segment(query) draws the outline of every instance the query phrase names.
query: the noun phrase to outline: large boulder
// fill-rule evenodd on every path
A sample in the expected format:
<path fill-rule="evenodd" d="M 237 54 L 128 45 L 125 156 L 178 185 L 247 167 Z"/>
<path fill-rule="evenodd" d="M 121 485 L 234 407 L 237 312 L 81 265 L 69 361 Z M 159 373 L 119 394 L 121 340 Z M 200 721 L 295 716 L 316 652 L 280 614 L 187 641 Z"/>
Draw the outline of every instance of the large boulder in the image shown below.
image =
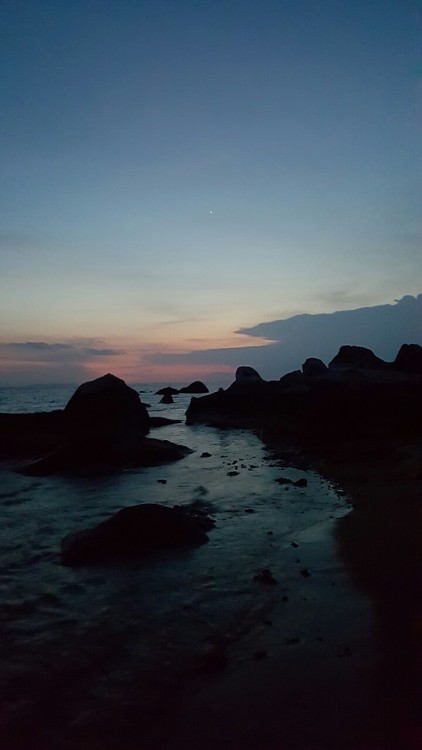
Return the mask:
<path fill-rule="evenodd" d="M 178 393 L 185 394 L 204 394 L 209 393 L 209 389 L 207 387 L 203 382 L 199 381 L 194 381 L 189 385 L 180 389 Z"/>
<path fill-rule="evenodd" d="M 264 382 L 259 374 L 254 368 L 247 366 L 239 366 L 236 371 L 235 378 L 235 383 L 239 385 L 248 385 L 259 382 Z"/>
<path fill-rule="evenodd" d="M 422 346 L 415 344 L 403 344 L 400 349 L 395 360 L 391 366 L 393 370 L 409 374 L 417 374 L 422 375 Z"/>
<path fill-rule="evenodd" d="M 303 375 L 311 377 L 318 376 L 326 374 L 328 369 L 324 362 L 317 358 L 309 358 L 303 363 L 302 367 Z"/>
<path fill-rule="evenodd" d="M 120 378 L 109 373 L 104 376 L 85 383 L 79 386 L 65 407 L 64 413 L 67 424 L 71 427 L 77 429 L 85 429 L 98 431 L 106 429 L 114 429 L 129 421 L 145 434 L 149 431 L 149 417 L 147 408 L 141 403 L 138 392 L 131 388 Z"/>
<path fill-rule="evenodd" d="M 378 357 L 369 349 L 364 347 L 346 345 L 340 347 L 338 354 L 329 362 L 329 369 L 357 369 L 380 370 L 388 370 L 388 364 Z"/>
<path fill-rule="evenodd" d="M 160 403 L 165 404 L 173 404 L 174 402 L 173 396 L 169 393 L 165 393 L 160 400 Z"/>
<path fill-rule="evenodd" d="M 180 507 L 171 508 L 156 504 L 146 503 L 122 509 L 105 521 L 90 529 L 67 535 L 61 542 L 61 560 L 64 565 L 73 566 L 105 562 L 117 559 L 140 556 L 153 552 L 178 547 L 200 545 L 209 540 L 205 531 L 213 527 L 213 522 L 204 514 Z"/>
<path fill-rule="evenodd" d="M 19 472 L 33 476 L 41 476 L 57 473 L 96 474 L 119 471 L 126 466 L 145 466 L 156 465 L 180 459 L 189 453 L 190 449 L 170 442 L 150 439 L 145 437 L 151 424 L 147 410 L 140 401 L 138 393 L 115 376 L 109 374 L 103 377 L 81 385 L 69 401 L 63 413 L 63 430 L 61 437 L 47 455 L 41 453 L 42 458 L 21 468 Z"/>
<path fill-rule="evenodd" d="M 170 386 L 160 388 L 157 392 L 156 390 L 156 395 L 174 395 L 179 393 L 178 389 L 175 388 Z"/>

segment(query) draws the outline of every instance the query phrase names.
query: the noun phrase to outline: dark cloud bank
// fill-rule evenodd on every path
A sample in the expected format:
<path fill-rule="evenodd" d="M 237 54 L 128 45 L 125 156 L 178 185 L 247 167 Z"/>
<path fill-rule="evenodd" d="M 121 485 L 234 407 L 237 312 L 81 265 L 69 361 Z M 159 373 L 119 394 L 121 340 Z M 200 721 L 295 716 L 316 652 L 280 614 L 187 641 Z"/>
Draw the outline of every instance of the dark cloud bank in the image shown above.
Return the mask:
<path fill-rule="evenodd" d="M 151 358 L 156 363 L 175 364 L 228 365 L 235 368 L 240 365 L 248 365 L 257 369 L 265 379 L 278 378 L 285 373 L 299 368 L 307 357 L 317 357 L 328 363 L 342 345 L 357 345 L 372 349 L 376 355 L 387 361 L 393 361 L 402 343 L 422 343 L 422 293 L 415 297 L 408 295 L 392 304 L 341 311 L 328 314 L 302 314 L 283 320 L 278 320 L 259 324 L 251 328 L 242 328 L 237 333 L 267 339 L 272 342 L 267 345 L 241 348 L 213 349 L 191 352 L 183 355 L 157 354 Z"/>

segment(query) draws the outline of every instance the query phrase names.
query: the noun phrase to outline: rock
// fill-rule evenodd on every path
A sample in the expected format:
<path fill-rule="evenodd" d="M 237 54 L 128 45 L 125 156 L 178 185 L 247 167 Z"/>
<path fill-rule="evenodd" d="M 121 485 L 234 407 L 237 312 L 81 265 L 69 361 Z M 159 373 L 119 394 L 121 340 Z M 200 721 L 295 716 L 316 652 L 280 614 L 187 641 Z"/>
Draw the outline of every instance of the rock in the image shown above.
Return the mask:
<path fill-rule="evenodd" d="M 61 438 L 54 449 L 47 455 L 35 462 L 22 467 L 19 471 L 24 474 L 32 476 L 43 476 L 59 472 L 82 474 L 97 474 L 120 470 L 125 466 L 146 466 L 157 465 L 182 458 L 192 451 L 186 447 L 169 442 L 145 438 L 151 424 L 147 409 L 141 404 L 138 393 L 113 375 L 109 374 L 105 376 L 81 385 L 72 396 L 63 412 Z"/>
<path fill-rule="evenodd" d="M 394 362 L 392 363 L 391 368 L 396 371 L 411 374 L 422 374 L 422 346 L 415 344 L 403 344 L 398 353 Z"/>
<path fill-rule="evenodd" d="M 137 439 L 132 435 L 126 435 L 122 434 L 119 440 L 110 441 L 106 436 L 104 440 L 98 439 L 94 444 L 90 436 L 85 440 L 81 435 L 79 441 L 74 439 L 65 443 L 52 453 L 43 458 L 25 465 L 16 471 L 28 476 L 46 476 L 57 473 L 84 475 L 99 475 L 119 471 L 125 466 L 155 466 L 181 459 L 194 451 L 185 446 L 167 441 L 141 437 Z"/>
<path fill-rule="evenodd" d="M 181 420 L 177 419 L 173 419 L 162 417 L 150 416 L 150 425 L 151 429 L 158 428 L 169 425 L 174 424 L 180 424 Z"/>
<path fill-rule="evenodd" d="M 307 487 L 308 483 L 307 479 L 305 478 L 301 478 L 293 482 L 293 485 L 296 487 Z"/>
<path fill-rule="evenodd" d="M 292 480 L 286 477 L 279 477 L 278 479 L 277 477 L 274 481 L 281 485 L 291 484 L 293 483 Z"/>
<path fill-rule="evenodd" d="M 170 395 L 174 395 L 179 393 L 178 389 L 168 386 L 160 389 L 156 392 L 156 395 L 164 395 L 168 394 Z"/>
<path fill-rule="evenodd" d="M 262 382 L 262 379 L 258 372 L 253 368 L 248 366 L 241 366 L 237 368 L 235 378 L 235 383 L 239 385 L 247 384 L 247 385 L 258 382 Z"/>
<path fill-rule="evenodd" d="M 169 393 L 167 393 L 163 395 L 160 401 L 160 403 L 165 404 L 173 404 L 174 402 L 174 400 L 171 394 Z"/>
<path fill-rule="evenodd" d="M 200 457 L 203 458 L 207 458 L 211 457 L 211 453 L 205 451 L 205 452 L 202 453 Z"/>
<path fill-rule="evenodd" d="M 75 566 L 98 563 L 114 560 L 140 556 L 157 551 L 185 546 L 192 546 L 205 543 L 209 538 L 194 516 L 179 509 L 170 508 L 157 504 L 146 503 L 122 509 L 105 521 L 90 529 L 67 535 L 61 542 L 61 560 L 64 565 Z"/>
<path fill-rule="evenodd" d="M 87 429 L 93 431 L 114 430 L 129 421 L 145 434 L 149 431 L 149 416 L 146 408 L 140 401 L 139 394 L 122 380 L 109 373 L 104 376 L 85 383 L 79 386 L 64 409 L 64 414 L 68 427 L 75 429 Z"/>
<path fill-rule="evenodd" d="M 178 393 L 185 394 L 204 394 L 209 393 L 209 389 L 207 387 L 203 382 L 199 381 L 194 381 L 189 385 L 180 389 Z"/>
<path fill-rule="evenodd" d="M 320 359 L 314 358 L 308 358 L 302 366 L 303 375 L 309 377 L 313 377 L 326 374 L 328 370 L 327 366 Z"/>
<path fill-rule="evenodd" d="M 237 471 L 229 471 L 228 473 L 227 471 L 227 476 L 231 477 L 236 476 L 240 473 Z"/>
<path fill-rule="evenodd" d="M 303 577 L 310 577 L 311 575 L 310 571 L 306 568 L 305 568 L 301 570 L 300 573 L 302 576 Z M 300 562 L 299 560 L 298 562 Z"/>
<path fill-rule="evenodd" d="M 276 585 L 277 581 L 274 577 L 270 569 L 264 569 L 253 577 L 253 580 L 267 585 Z"/>
<path fill-rule="evenodd" d="M 50 412 L 30 413 L 26 414 L 0 413 L 0 458 L 11 458 L 34 459 L 53 451 L 63 436 L 64 428 L 64 418 L 62 409 Z"/>
<path fill-rule="evenodd" d="M 357 369 L 380 370 L 388 370 L 388 364 L 374 354 L 371 350 L 364 347 L 344 345 L 340 347 L 338 354 L 329 362 L 329 369 Z"/>

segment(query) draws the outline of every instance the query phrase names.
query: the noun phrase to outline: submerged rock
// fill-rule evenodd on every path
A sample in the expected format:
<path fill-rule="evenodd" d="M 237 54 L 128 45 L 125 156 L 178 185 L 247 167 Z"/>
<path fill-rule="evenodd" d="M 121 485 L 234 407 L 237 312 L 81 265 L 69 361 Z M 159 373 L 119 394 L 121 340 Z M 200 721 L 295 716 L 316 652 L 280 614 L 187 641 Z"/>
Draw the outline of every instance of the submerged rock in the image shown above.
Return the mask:
<path fill-rule="evenodd" d="M 67 535 L 61 542 L 61 560 L 64 565 L 75 566 L 97 563 L 140 556 L 157 551 L 179 547 L 201 545 L 209 539 L 204 529 L 213 525 L 212 521 L 206 517 L 187 508 L 171 508 L 156 504 L 146 503 L 122 509 L 105 521 L 90 529 Z"/>

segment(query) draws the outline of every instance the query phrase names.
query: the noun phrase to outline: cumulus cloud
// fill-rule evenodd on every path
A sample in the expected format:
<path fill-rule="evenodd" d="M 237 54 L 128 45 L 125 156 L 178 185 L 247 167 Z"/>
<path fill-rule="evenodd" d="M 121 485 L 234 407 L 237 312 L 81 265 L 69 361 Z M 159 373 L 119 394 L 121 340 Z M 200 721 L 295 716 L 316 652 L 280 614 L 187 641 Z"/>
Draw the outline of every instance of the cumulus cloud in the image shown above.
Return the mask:
<path fill-rule="evenodd" d="M 183 363 L 231 365 L 235 368 L 242 364 L 253 366 L 266 378 L 278 378 L 286 372 L 299 368 L 307 357 L 317 357 L 327 362 L 333 358 L 342 344 L 365 346 L 371 349 L 379 356 L 388 361 L 392 361 L 403 343 L 422 343 L 422 293 L 416 297 L 408 295 L 392 304 L 365 307 L 326 314 L 305 314 L 258 324 L 252 327 L 239 329 L 239 334 L 268 339 L 268 345 L 237 348 L 199 350 L 183 354 L 155 354 L 152 359 L 158 363 Z"/>

